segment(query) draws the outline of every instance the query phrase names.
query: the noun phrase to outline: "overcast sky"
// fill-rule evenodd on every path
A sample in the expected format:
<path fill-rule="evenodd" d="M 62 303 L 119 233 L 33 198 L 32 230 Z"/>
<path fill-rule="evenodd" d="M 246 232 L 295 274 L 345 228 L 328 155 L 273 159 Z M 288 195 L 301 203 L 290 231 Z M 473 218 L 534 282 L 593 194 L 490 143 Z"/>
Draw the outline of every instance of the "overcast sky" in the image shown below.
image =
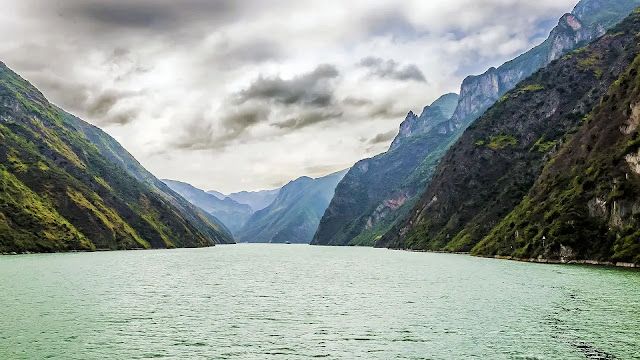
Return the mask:
<path fill-rule="evenodd" d="M 35 85 L 54 103 L 107 131 L 158 177 L 186 181 L 198 187 L 226 192 L 276 188 L 302 175 L 317 177 L 352 166 L 356 161 L 385 151 L 409 109 L 417 112 L 444 93 L 458 91 L 463 77 L 497 66 L 542 41 L 564 13 L 569 12 L 578 0 L 165 0 L 0 0 L 0 59 Z"/>

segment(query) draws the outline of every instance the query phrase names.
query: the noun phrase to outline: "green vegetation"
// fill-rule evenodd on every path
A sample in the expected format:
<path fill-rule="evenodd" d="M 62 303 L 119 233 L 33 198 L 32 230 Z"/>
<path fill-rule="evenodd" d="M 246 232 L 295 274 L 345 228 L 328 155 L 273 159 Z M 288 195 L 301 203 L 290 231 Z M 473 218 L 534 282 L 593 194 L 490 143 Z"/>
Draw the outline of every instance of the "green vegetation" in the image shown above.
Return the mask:
<path fill-rule="evenodd" d="M 558 145 L 559 141 L 557 140 L 550 141 L 546 141 L 546 136 L 542 136 L 531 148 L 530 151 L 536 151 L 542 153 L 547 153 L 552 149 Z"/>
<path fill-rule="evenodd" d="M 516 138 L 510 135 L 502 134 L 497 135 L 493 136 L 489 139 L 488 147 L 494 150 L 498 150 L 503 149 L 509 146 L 514 147 L 518 144 Z"/>

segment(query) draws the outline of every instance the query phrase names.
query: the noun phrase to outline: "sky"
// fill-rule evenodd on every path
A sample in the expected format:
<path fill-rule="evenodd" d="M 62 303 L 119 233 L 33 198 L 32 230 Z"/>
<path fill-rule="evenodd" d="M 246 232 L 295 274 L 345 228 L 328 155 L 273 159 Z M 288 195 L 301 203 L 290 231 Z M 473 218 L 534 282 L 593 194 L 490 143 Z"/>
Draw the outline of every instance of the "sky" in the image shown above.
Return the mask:
<path fill-rule="evenodd" d="M 51 102 L 108 132 L 157 177 L 184 181 L 202 189 L 229 192 L 277 188 L 301 176 L 320 177 L 349 167 L 359 160 L 386 151 L 408 111 L 418 112 L 445 93 L 458 92 L 463 78 L 497 66 L 543 41 L 561 16 L 572 9 L 577 0 L 111 0 L 0 0 L 0 60 L 38 87 Z"/>

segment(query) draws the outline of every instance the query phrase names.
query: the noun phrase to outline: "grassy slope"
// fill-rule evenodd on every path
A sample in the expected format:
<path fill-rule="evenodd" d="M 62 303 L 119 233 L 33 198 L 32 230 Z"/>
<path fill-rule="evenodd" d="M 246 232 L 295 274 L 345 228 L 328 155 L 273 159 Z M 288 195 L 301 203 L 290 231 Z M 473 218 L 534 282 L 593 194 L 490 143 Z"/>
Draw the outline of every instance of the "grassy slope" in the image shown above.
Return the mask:
<path fill-rule="evenodd" d="M 37 251 L 41 252 L 75 250 L 148 248 L 208 246 L 214 241 L 196 229 L 169 203 L 107 159 L 52 106 L 38 90 L 0 63 L 0 157 L 3 190 L 0 194 L 2 237 L 0 251 Z"/>

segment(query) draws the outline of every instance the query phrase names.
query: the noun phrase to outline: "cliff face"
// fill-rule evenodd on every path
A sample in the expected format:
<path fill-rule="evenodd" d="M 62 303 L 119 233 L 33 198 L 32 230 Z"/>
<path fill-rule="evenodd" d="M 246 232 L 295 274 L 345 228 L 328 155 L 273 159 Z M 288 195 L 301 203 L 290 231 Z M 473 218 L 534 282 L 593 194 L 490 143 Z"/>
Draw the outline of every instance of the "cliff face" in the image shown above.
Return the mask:
<path fill-rule="evenodd" d="M 554 28 L 545 42 L 526 53 L 496 69 L 492 68 L 480 75 L 467 77 L 463 82 L 461 89 L 459 105 L 451 119 L 454 127 L 464 127 L 475 120 L 506 93 L 518 83 L 552 61 L 557 59 L 568 50 L 574 49 L 604 34 L 604 28 L 600 25 L 589 27 L 584 26 L 578 16 L 571 14 L 565 14 L 559 21 L 558 25 Z"/>
<path fill-rule="evenodd" d="M 453 94 L 442 97 L 425 109 L 419 118 L 411 112 L 401 127 L 401 131 L 388 152 L 359 162 L 351 169 L 337 187 L 333 198 L 321 221 L 312 243 L 319 245 L 367 245 L 372 246 L 379 237 L 389 230 L 392 225 L 414 205 L 415 198 L 426 185 L 439 159 L 462 131 L 458 128 L 451 132 L 439 133 L 439 127 L 443 121 L 447 122 L 443 109 L 450 115 L 457 95 Z"/>
<path fill-rule="evenodd" d="M 20 252 L 25 251 L 46 252 L 80 250 L 183 247 L 206 246 L 225 241 L 226 234 L 203 215 L 201 221 L 210 228 L 210 237 L 199 230 L 166 199 L 145 183 L 138 180 L 102 154 L 76 126 L 62 115 L 37 89 L 0 63 L 0 195 L 0 252 Z"/>
<path fill-rule="evenodd" d="M 502 97 L 500 101 L 469 127 L 465 133 L 447 153 L 438 167 L 431 183 L 415 208 L 402 224 L 386 235 L 378 242 L 378 246 L 455 251 L 469 251 L 477 244 L 520 203 L 553 155 L 562 148 L 585 121 L 585 117 L 616 80 L 630 65 L 640 51 L 635 35 L 640 31 L 640 15 L 635 14 L 611 30 L 609 34 L 588 46 L 565 56 L 533 75 Z M 572 173 L 571 165 L 557 172 Z M 600 202 L 593 200 L 595 210 Z"/>
<path fill-rule="evenodd" d="M 456 94 L 446 94 L 441 97 L 431 105 L 425 107 L 419 116 L 410 111 L 405 120 L 401 123 L 399 133 L 394 140 L 390 148 L 391 150 L 395 149 L 408 138 L 429 132 L 432 128 L 451 118 L 458 104 L 459 96 Z"/>

